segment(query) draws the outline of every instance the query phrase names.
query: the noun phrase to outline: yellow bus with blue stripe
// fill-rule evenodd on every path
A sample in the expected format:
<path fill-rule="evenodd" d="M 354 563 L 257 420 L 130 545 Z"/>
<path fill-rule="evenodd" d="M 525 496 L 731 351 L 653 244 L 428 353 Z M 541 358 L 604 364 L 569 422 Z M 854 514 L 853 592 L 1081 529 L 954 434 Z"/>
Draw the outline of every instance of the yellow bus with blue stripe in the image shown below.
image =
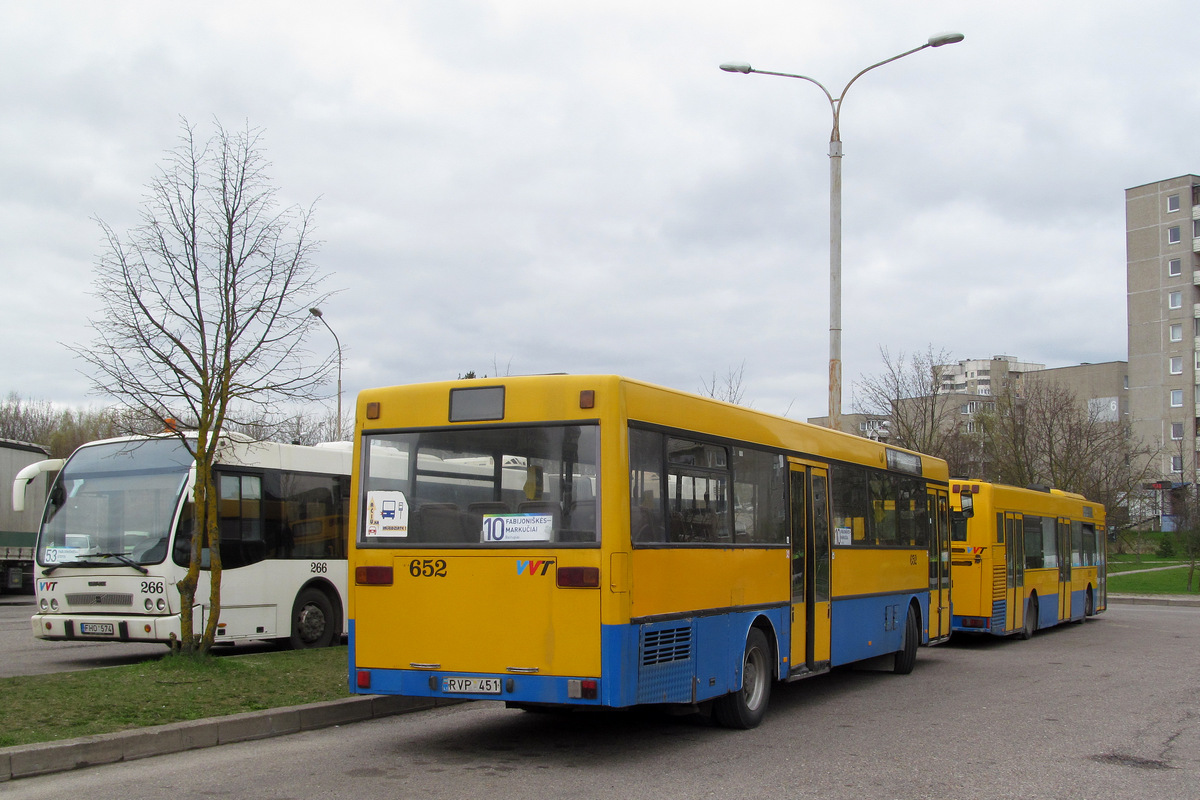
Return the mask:
<path fill-rule="evenodd" d="M 1102 504 L 1087 501 L 1082 495 L 1046 488 L 1023 488 L 979 481 L 955 481 L 951 483 L 953 591 L 953 631 L 1004 636 L 1016 634 L 1027 640 L 1039 629 L 1070 621 L 1079 622 L 1106 609 L 1106 549 L 1105 510 Z"/>
<path fill-rule="evenodd" d="M 428 697 L 505 700 L 511 707 L 675 705 L 710 711 L 721 725 L 746 728 L 760 722 L 774 681 L 799 679 L 863 659 L 892 655 L 895 672 L 911 672 L 919 645 L 946 639 L 950 632 L 948 472 L 943 460 L 691 394 L 614 376 L 553 375 L 457 381 L 364 390 L 357 403 L 349 619 L 352 692 Z"/>

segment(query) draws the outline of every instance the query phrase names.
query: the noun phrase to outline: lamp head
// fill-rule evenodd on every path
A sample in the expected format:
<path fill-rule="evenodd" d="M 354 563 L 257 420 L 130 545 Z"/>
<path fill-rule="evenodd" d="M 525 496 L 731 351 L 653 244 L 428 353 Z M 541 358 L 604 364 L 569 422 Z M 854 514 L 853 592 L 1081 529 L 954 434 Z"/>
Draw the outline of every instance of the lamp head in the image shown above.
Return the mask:
<path fill-rule="evenodd" d="M 957 43 L 963 41 L 965 37 L 963 34 L 955 32 L 947 32 L 931 36 L 928 40 L 928 45 L 932 47 L 939 47 L 948 44 Z"/>
<path fill-rule="evenodd" d="M 309 308 L 310 313 L 314 316 L 320 318 L 323 316 L 322 311 L 318 308 Z"/>
<path fill-rule="evenodd" d="M 733 72 L 747 74 L 751 72 L 752 68 L 750 64 L 742 62 L 728 62 L 720 65 L 720 69 L 727 72 Z"/>

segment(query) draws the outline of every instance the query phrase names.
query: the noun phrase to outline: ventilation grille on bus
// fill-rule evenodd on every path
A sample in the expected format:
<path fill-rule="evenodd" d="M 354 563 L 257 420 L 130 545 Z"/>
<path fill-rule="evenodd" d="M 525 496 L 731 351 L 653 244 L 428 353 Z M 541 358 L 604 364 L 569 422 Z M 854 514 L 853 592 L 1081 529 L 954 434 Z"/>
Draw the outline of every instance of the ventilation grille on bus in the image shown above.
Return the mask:
<path fill-rule="evenodd" d="M 999 634 L 1007 629 L 1007 598 L 1006 565 L 998 559 L 993 565 L 993 605 L 991 627 L 991 632 Z"/>
<path fill-rule="evenodd" d="M 690 659 L 692 650 L 692 628 L 689 626 L 643 631 L 641 663 L 646 666 Z"/>
<path fill-rule="evenodd" d="M 694 698 L 695 664 L 694 659 L 694 623 L 689 620 L 645 625 L 640 627 L 637 701 L 641 703 L 691 703 Z"/>
<path fill-rule="evenodd" d="M 132 606 L 132 594 L 126 593 L 67 593 L 66 598 L 68 604 L 74 606 Z"/>

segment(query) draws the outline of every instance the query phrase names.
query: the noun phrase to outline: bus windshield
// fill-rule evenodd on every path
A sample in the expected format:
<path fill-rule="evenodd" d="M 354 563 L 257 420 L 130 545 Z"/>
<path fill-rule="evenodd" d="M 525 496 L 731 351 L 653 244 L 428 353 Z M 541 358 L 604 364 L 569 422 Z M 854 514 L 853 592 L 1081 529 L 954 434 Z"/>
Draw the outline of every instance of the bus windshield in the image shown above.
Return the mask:
<path fill-rule="evenodd" d="M 599 440 L 597 425 L 547 425 L 539 426 L 460 428 L 448 430 L 371 434 L 364 437 L 363 522 L 358 531 L 359 546 L 450 545 L 498 546 L 511 543 L 527 546 L 566 543 L 596 544 L 598 538 L 595 489 Z"/>
<path fill-rule="evenodd" d="M 38 540 L 37 559 L 40 566 L 111 566 L 117 563 L 152 564 L 164 561 L 172 522 L 194 459 L 181 442 L 174 438 L 110 443 L 80 448 L 67 462 L 51 490 Z"/>

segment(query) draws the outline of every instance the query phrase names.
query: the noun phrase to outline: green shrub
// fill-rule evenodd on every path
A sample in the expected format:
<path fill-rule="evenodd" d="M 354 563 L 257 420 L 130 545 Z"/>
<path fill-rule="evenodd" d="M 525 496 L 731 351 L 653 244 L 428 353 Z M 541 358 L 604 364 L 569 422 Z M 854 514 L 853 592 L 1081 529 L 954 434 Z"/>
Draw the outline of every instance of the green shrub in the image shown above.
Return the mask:
<path fill-rule="evenodd" d="M 1156 550 L 1156 556 L 1163 558 L 1171 558 L 1175 556 L 1174 537 L 1169 534 L 1164 533 Z"/>

